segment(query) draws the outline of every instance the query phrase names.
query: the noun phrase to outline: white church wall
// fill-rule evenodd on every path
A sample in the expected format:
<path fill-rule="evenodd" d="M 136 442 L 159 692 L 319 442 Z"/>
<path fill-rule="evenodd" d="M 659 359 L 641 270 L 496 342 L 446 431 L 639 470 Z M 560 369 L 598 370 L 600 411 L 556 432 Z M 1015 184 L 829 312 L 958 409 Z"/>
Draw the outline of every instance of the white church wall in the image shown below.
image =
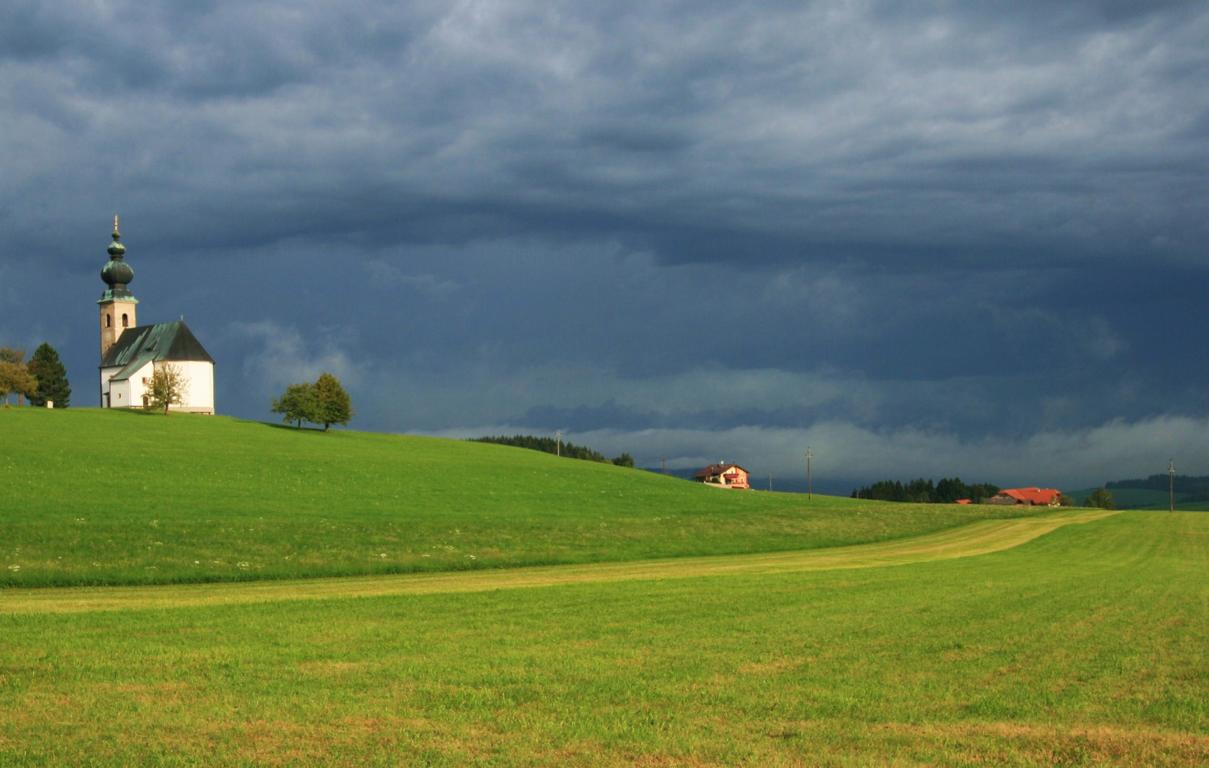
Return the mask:
<path fill-rule="evenodd" d="M 129 380 L 110 382 L 109 395 L 109 406 L 112 408 L 125 408 L 130 407 L 134 404 L 130 396 L 130 384 Z"/>
<path fill-rule="evenodd" d="M 104 402 L 104 394 L 108 391 L 109 399 L 109 407 L 118 408 L 143 407 L 143 398 L 146 388 L 143 383 L 143 378 L 151 376 L 153 365 L 149 362 L 126 379 L 121 381 L 113 381 L 109 378 L 118 373 L 122 368 L 110 368 L 102 369 L 102 398 Z"/>
<path fill-rule="evenodd" d="M 145 395 L 149 393 L 151 379 L 154 370 L 153 363 L 149 362 L 129 377 L 131 402 L 132 406 L 141 407 L 145 406 Z"/>
<path fill-rule="evenodd" d="M 102 404 L 105 404 L 105 395 L 109 394 L 110 390 L 110 378 L 122 369 L 119 367 L 110 367 L 100 369 L 100 390 L 102 397 Z"/>
<path fill-rule="evenodd" d="M 214 367 L 212 363 L 200 361 L 173 361 L 170 363 L 178 368 L 186 382 L 185 392 L 183 398 L 184 403 L 177 409 L 202 413 L 214 413 Z M 162 361 L 159 365 L 165 365 Z"/>

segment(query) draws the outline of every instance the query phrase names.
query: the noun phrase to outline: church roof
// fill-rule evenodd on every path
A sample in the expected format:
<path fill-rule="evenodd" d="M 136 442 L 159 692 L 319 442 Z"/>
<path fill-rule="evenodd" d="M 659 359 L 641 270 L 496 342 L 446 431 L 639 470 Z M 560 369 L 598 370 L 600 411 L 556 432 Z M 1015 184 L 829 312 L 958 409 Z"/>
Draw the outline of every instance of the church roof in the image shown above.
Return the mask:
<path fill-rule="evenodd" d="M 116 381 L 125 380 L 150 362 L 166 361 L 170 362 L 199 361 L 214 363 L 213 359 L 182 320 L 126 329 L 106 353 L 101 363 L 101 368 L 122 367 L 110 380 Z"/>

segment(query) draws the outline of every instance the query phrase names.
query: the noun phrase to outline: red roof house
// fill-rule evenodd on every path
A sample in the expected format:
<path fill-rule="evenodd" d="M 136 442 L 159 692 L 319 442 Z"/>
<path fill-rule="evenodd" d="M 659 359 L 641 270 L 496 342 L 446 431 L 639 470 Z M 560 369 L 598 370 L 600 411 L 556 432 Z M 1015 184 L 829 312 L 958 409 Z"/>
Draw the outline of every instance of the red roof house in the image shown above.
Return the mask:
<path fill-rule="evenodd" d="M 1044 506 L 1056 507 L 1060 505 L 1061 492 L 1056 489 L 1046 489 L 1034 487 L 1028 488 L 1004 489 L 994 496 L 987 499 L 987 503 L 1011 505 Z"/>

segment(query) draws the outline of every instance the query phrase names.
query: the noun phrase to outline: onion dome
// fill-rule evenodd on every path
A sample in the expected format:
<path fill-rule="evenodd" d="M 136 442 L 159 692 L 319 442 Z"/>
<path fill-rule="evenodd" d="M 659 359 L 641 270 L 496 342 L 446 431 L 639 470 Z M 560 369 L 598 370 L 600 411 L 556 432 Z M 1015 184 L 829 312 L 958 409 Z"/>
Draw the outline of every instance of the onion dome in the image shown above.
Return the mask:
<path fill-rule="evenodd" d="M 102 269 L 100 273 L 101 279 L 110 287 L 104 293 L 101 300 L 105 301 L 120 298 L 133 299 L 133 295 L 129 291 L 127 286 L 134 276 L 133 269 L 124 261 L 125 247 L 120 241 L 119 222 L 118 215 L 114 216 L 113 242 L 107 248 L 110 259 Z"/>

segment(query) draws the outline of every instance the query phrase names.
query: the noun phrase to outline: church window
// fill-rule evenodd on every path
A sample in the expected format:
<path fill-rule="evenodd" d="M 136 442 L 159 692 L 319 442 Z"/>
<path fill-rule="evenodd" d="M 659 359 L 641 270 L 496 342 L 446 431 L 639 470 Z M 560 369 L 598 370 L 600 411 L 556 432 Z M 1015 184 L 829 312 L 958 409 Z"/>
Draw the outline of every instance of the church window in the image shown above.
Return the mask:
<path fill-rule="evenodd" d="M 112 319 L 111 315 L 107 313 L 105 316 L 105 324 L 107 328 L 112 326 Z"/>
<path fill-rule="evenodd" d="M 124 328 L 128 327 L 128 316 L 125 312 L 122 315 L 122 327 Z"/>

